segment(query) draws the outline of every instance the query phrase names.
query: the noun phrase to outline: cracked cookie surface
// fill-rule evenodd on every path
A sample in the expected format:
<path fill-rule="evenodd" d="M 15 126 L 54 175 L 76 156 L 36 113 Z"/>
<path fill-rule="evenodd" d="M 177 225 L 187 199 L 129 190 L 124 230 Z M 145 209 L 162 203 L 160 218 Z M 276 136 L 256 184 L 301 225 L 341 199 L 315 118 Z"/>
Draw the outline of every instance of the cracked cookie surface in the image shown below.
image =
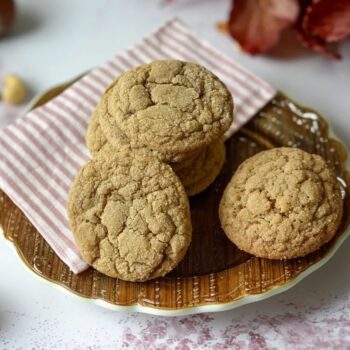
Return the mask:
<path fill-rule="evenodd" d="M 203 191 L 213 183 L 220 172 L 225 161 L 226 156 L 224 140 L 219 140 L 214 142 L 207 147 L 185 167 L 178 168 L 178 166 L 174 164 L 173 168 L 183 184 L 188 195 L 191 196 L 195 195 Z"/>
<path fill-rule="evenodd" d="M 141 145 L 168 155 L 191 152 L 201 149 L 220 137 L 231 125 L 233 113 L 233 104 L 231 95 L 225 85 L 213 74 L 203 67 L 196 64 L 172 60 L 166 61 L 157 61 L 134 68 L 124 73 L 113 83 L 108 87 L 108 111 L 115 119 L 117 125 L 130 140 L 133 145 Z"/>
<path fill-rule="evenodd" d="M 254 255 L 260 257 L 275 259 L 292 258 L 304 256 L 316 250 L 334 237 L 341 220 L 343 203 L 339 184 L 334 173 L 320 156 L 307 153 L 299 149 L 287 148 L 276 148 L 271 150 L 261 152 L 243 162 L 240 166 L 227 186 L 220 203 L 219 214 L 222 227 L 229 239 L 241 249 Z"/>
<path fill-rule="evenodd" d="M 153 156 L 167 163 L 178 163 L 192 158 L 198 154 L 201 150 L 197 150 L 190 152 L 170 153 L 159 150 L 155 150 L 135 142 L 126 135 L 118 125 L 116 119 L 108 110 L 108 101 L 112 93 L 109 89 L 102 98 L 95 112 L 98 116 L 98 121 L 100 124 L 100 130 L 104 135 L 110 146 L 116 149 L 131 149 L 143 156 Z M 96 138 L 92 134 L 91 139 L 93 140 Z M 99 131 L 96 126 L 94 130 Z M 120 104 L 117 100 L 115 103 Z"/>
<path fill-rule="evenodd" d="M 171 167 L 152 157 L 147 158 L 138 156 L 129 152 L 118 152 L 112 155 L 101 152 L 96 158 L 87 162 L 80 171 L 73 183 L 68 200 L 68 214 L 72 230 L 78 247 L 84 260 L 100 272 L 110 276 L 130 281 L 143 281 L 163 276 L 174 268 L 184 256 L 191 240 L 192 231 L 188 199 L 183 187 Z"/>

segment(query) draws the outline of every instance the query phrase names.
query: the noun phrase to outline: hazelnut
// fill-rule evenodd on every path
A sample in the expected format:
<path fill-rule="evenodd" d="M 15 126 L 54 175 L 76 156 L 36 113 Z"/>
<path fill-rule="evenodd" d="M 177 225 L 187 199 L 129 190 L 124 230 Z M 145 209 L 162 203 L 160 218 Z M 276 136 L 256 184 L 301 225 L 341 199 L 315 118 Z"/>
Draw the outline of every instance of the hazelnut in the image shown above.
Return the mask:
<path fill-rule="evenodd" d="M 19 104 L 25 101 L 27 97 L 27 89 L 24 83 L 17 75 L 13 74 L 6 74 L 3 80 L 4 82 L 4 86 L 2 94 L 2 100 L 10 104 Z"/>

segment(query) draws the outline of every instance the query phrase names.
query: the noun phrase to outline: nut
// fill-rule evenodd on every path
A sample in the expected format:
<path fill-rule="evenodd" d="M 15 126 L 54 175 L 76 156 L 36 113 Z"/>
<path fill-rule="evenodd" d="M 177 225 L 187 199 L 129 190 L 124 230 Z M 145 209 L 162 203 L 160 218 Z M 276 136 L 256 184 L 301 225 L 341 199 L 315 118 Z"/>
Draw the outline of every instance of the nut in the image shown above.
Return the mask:
<path fill-rule="evenodd" d="M 19 104 L 25 101 L 27 97 L 27 89 L 24 83 L 17 75 L 13 74 L 6 74 L 3 80 L 4 82 L 4 88 L 2 94 L 2 100 L 10 104 Z"/>

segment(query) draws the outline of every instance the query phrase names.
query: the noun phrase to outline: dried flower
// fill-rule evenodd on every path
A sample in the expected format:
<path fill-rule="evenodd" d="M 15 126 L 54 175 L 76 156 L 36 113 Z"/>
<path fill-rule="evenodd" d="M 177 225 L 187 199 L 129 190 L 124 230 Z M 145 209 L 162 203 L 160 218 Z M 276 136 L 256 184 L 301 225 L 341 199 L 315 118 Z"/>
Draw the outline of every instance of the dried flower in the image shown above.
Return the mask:
<path fill-rule="evenodd" d="M 302 6 L 302 12 L 295 26 L 297 37 L 303 45 L 311 49 L 316 52 L 322 53 L 333 58 L 340 58 L 339 53 L 331 49 L 328 44 L 338 42 L 343 40 L 350 35 L 350 0 L 304 0 L 301 2 Z"/>
<path fill-rule="evenodd" d="M 234 0 L 228 23 L 228 30 L 232 37 L 239 42 L 243 50 L 252 54 L 264 53 L 278 43 L 282 31 L 289 27 L 294 27 L 298 39 L 305 46 L 317 52 L 325 54 L 330 57 L 335 58 L 340 58 L 340 54 L 330 48 L 329 43 L 335 43 L 343 40 L 350 35 L 350 0 L 345 0 Z"/>
<path fill-rule="evenodd" d="M 228 25 L 228 29 L 233 38 L 237 40 L 243 49 L 247 52 L 254 54 L 265 52 L 274 46 L 279 40 L 282 30 L 294 24 L 297 19 L 299 11 L 299 6 L 297 0 L 235 0 L 234 5 L 231 11 Z"/>

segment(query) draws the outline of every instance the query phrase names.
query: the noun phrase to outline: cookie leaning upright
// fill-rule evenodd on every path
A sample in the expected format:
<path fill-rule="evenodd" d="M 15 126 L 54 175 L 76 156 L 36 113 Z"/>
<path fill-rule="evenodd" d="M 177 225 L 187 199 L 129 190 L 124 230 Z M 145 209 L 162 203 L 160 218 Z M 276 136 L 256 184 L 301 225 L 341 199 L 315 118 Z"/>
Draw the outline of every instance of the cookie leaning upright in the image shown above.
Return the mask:
<path fill-rule="evenodd" d="M 118 126 L 130 141 L 132 148 L 144 146 L 162 153 L 169 158 L 176 155 L 196 152 L 221 137 L 231 124 L 233 116 L 233 104 L 231 94 L 221 80 L 205 68 L 196 64 L 172 60 L 167 61 L 155 61 L 149 64 L 139 66 L 124 73 L 108 88 L 108 111 L 115 119 Z"/>
<path fill-rule="evenodd" d="M 301 257 L 314 251 L 333 238 L 336 233 L 341 220 L 343 203 L 339 184 L 334 173 L 320 156 L 291 148 L 276 148 L 256 154 L 242 163 L 225 189 L 220 205 L 219 212 L 222 227 L 229 239 L 241 249 L 254 255 L 260 257 L 276 259 Z"/>
<path fill-rule="evenodd" d="M 170 167 L 153 157 L 141 157 L 129 152 L 116 152 L 112 155 L 101 151 L 97 157 L 91 160 L 81 169 L 72 186 L 68 201 L 68 214 L 74 237 L 83 258 L 98 271 L 107 275 L 130 281 L 143 281 L 156 278 L 164 275 L 173 269 L 184 256 L 191 240 L 192 231 L 188 199 L 181 183 Z"/>

